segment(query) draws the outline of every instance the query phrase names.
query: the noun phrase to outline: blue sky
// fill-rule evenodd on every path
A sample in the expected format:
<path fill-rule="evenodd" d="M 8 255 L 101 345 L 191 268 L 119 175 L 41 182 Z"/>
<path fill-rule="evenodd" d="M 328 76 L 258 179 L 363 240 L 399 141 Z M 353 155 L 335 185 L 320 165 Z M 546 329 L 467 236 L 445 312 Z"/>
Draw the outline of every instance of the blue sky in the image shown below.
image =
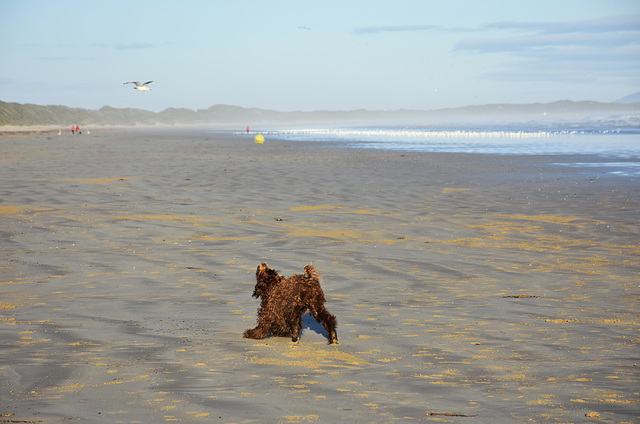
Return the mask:
<path fill-rule="evenodd" d="M 611 101 L 640 90 L 640 0 L 386 0 L 290 0 L 132 1 L 0 0 L 0 100 L 8 102 L 50 104 L 97 109 L 105 105 L 161 111 L 167 107 L 205 109 L 217 103 L 279 110 L 434 109 L 474 104 L 551 102 L 560 99 Z M 138 92 L 122 82 L 153 80 L 151 92 Z"/>

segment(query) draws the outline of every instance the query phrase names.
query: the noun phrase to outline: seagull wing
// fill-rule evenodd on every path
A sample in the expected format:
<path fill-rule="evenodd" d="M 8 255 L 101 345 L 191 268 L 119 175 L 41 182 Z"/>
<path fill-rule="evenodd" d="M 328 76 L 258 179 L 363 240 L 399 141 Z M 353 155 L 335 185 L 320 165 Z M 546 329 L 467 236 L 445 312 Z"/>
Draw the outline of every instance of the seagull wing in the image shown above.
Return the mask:
<path fill-rule="evenodd" d="M 149 84 L 153 82 L 154 81 L 150 81 L 146 82 L 143 84 L 142 85 L 144 86 Z"/>
<path fill-rule="evenodd" d="M 134 81 L 130 82 L 126 82 L 122 84 L 128 84 L 132 83 L 137 85 L 135 86 L 140 86 L 141 84 L 141 83 L 137 81 Z"/>

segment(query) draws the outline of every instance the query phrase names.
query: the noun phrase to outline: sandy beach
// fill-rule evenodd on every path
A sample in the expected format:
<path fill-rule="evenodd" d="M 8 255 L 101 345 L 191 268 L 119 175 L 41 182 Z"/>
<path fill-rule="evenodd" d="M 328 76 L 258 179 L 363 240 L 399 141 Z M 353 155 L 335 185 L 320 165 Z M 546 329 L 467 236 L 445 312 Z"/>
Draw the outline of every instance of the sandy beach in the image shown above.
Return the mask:
<path fill-rule="evenodd" d="M 233 136 L 196 129 L 111 129 L 73 136 L 69 133 L 4 134 L 0 140 L 0 422 L 23 423 L 397 423 L 420 422 L 480 423 L 640 423 L 640 186 L 638 177 L 615 176 L 594 168 L 558 166 L 554 163 L 588 162 L 590 157 L 404 153 L 338 148 L 329 143 L 286 142 L 270 139 L 258 146 L 251 136 Z M 264 261 L 284 275 L 298 273 L 311 262 L 319 269 L 329 311 L 337 316 L 340 345 L 328 345 L 324 330 L 308 318 L 298 344 L 286 338 L 243 339 L 243 330 L 255 326 L 259 301 L 252 297 L 256 266 Z"/>

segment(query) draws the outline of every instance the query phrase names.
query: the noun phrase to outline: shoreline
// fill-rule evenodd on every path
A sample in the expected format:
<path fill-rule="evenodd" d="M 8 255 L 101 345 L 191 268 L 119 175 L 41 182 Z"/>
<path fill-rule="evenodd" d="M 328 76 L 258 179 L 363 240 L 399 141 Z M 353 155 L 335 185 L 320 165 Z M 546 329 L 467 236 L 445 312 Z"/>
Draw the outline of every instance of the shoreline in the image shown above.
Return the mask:
<path fill-rule="evenodd" d="M 12 420 L 127 422 L 309 423 L 314 422 L 450 422 L 463 423 L 545 421 L 584 422 L 588 416 L 616 422 L 638 421 L 639 286 L 638 282 L 640 188 L 636 178 L 616 177 L 598 171 L 550 166 L 566 156 L 517 156 L 392 152 L 337 148 L 328 143 L 297 143 L 269 139 L 260 146 L 252 138 L 189 130 L 150 129 L 95 131 L 88 137 L 0 137 L 0 178 L 3 257 L 0 293 L 0 415 Z M 241 338 L 244 330 L 255 325 L 258 301 L 251 298 L 257 265 L 264 261 L 287 277 L 311 262 L 319 269 L 329 311 L 337 316 L 339 345 L 327 345 L 326 335 L 312 322 L 306 321 L 300 343 L 276 337 L 258 341 Z"/>
<path fill-rule="evenodd" d="M 123 131 L 128 133 L 141 132 L 158 132 L 183 131 L 187 130 L 199 132 L 205 131 L 208 129 L 214 130 L 223 129 L 228 129 L 229 125 L 225 124 L 160 124 L 109 125 L 90 124 L 82 127 L 81 131 L 87 130 L 97 132 Z M 21 136 L 27 135 L 31 136 L 44 135 L 58 135 L 58 131 L 62 131 L 60 135 L 71 135 L 70 125 L 63 126 L 57 125 L 38 125 L 28 126 L 2 125 L 0 128 L 0 138 L 10 138 L 14 136 Z M 243 127 L 240 123 L 236 131 L 242 131 Z"/>

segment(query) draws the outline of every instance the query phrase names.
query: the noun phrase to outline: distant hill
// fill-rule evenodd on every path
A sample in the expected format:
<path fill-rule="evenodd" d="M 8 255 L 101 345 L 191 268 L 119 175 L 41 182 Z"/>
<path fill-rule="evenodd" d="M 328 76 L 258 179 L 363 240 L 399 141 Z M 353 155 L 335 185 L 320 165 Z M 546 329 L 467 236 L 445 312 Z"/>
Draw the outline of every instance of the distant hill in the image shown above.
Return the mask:
<path fill-rule="evenodd" d="M 636 93 L 631 94 L 624 97 L 620 99 L 616 100 L 616 103 L 630 104 L 631 103 L 640 103 L 640 92 L 636 92 Z"/>
<path fill-rule="evenodd" d="M 484 105 L 426 111 L 414 110 L 375 111 L 371 110 L 292 112 L 282 112 L 271 110 L 252 108 L 246 108 L 230 105 L 214 105 L 207 109 L 194 110 L 182 108 L 169 108 L 158 113 L 139 109 L 127 108 L 121 109 L 105 106 L 98 110 L 92 110 L 55 105 L 48 106 L 0 102 L 0 126 L 36 126 L 105 125 L 112 126 L 196 124 L 221 125 L 267 125 L 334 124 L 401 123 L 413 125 L 461 119 L 515 119 L 547 116 L 631 113 L 640 113 L 640 103 L 603 103 L 588 101 L 575 102 L 566 100 L 551 103 L 521 104 L 500 104 Z"/>

